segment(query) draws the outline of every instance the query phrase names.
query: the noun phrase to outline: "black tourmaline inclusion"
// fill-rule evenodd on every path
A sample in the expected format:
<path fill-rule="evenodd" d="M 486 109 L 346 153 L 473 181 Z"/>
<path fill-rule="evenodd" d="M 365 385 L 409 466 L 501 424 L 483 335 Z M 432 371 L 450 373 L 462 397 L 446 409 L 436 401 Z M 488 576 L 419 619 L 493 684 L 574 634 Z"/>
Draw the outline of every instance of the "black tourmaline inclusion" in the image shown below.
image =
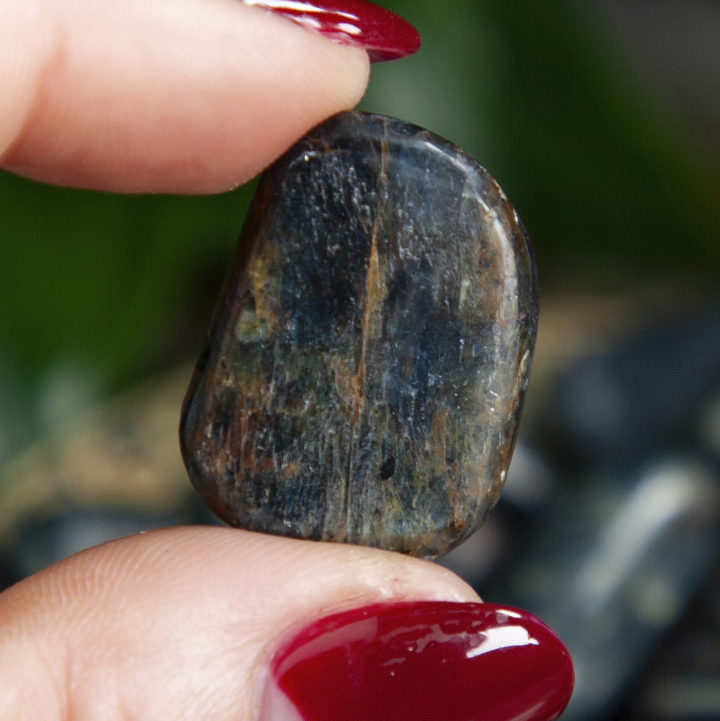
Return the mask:
<path fill-rule="evenodd" d="M 492 177 L 466 153 L 426 130 L 387 117 L 351 112 L 333 117 L 304 137 L 262 176 L 239 246 L 236 261 L 186 398 L 181 427 L 181 447 L 192 482 L 209 507 L 232 526 L 296 537 L 372 545 L 427 557 L 442 554 L 474 532 L 497 500 L 509 464 L 536 331 L 537 291 L 531 251 L 520 220 Z"/>

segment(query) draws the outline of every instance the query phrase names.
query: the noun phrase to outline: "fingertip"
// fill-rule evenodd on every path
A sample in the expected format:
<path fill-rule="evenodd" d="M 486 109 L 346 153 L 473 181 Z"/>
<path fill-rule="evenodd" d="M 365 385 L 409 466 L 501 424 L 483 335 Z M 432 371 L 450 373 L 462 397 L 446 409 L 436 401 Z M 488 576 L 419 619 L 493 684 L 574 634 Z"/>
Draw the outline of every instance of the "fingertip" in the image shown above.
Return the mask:
<path fill-rule="evenodd" d="M 253 177 L 309 128 L 338 111 L 353 107 L 364 93 L 370 67 L 365 51 L 340 45 L 274 15 L 232 0 L 179 0 L 151 3 L 129 0 L 121 6 L 84 0 L 61 5 L 35 0 L 44 12 L 13 13 L 9 27 L 14 28 L 4 66 L 0 61 L 0 79 L 16 90 L 0 124 L 0 156 L 3 166 L 19 174 L 54 183 L 124 192 L 206 193 L 227 190 Z M 26 45 L 14 39 L 26 36 L 28 23 L 42 40 Z"/>
<path fill-rule="evenodd" d="M 270 657 L 287 634 L 327 614 L 372 604 L 416 599 L 476 602 L 478 596 L 462 581 L 436 564 L 373 549 L 293 540 L 223 528 L 194 527 L 161 530 L 117 541 L 75 555 L 0 594 L 0 659 L 20 648 L 22 664 L 0 665 L 0 699 L 6 685 L 28 690 L 21 681 L 32 674 L 32 693 L 8 695 L 7 719 L 19 707 L 30 713 L 43 709 L 43 719 L 90 717 L 109 703 L 134 721 L 163 717 L 189 718 L 196 714 L 211 721 L 232 718 L 251 721 Z M 65 680 L 72 676 L 72 693 L 68 696 Z M 57 715 L 47 715 L 46 708 L 58 709 Z"/>

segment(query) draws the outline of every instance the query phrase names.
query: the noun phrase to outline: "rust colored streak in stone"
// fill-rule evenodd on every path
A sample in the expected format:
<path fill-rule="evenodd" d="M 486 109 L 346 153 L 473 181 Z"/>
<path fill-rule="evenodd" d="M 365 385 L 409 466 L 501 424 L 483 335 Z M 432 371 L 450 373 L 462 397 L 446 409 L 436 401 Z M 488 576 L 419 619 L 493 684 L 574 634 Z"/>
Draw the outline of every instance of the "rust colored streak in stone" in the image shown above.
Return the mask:
<path fill-rule="evenodd" d="M 382 319 L 382 304 L 385 298 L 384 279 L 380 269 L 380 260 L 378 248 L 387 184 L 387 160 L 389 151 L 386 137 L 381 137 L 380 142 L 380 167 L 377 180 L 378 198 L 378 206 L 370 235 L 369 252 L 363 308 L 359 364 L 354 379 L 354 388 L 352 430 L 352 444 L 349 455 L 347 481 L 345 489 L 345 524 L 347 529 L 352 529 L 354 512 L 353 505 L 353 498 L 363 494 L 354 493 L 355 465 L 359 448 L 362 442 L 362 416 L 365 410 L 366 376 L 366 367 L 368 360 L 369 346 L 378 334 L 378 326 Z"/>

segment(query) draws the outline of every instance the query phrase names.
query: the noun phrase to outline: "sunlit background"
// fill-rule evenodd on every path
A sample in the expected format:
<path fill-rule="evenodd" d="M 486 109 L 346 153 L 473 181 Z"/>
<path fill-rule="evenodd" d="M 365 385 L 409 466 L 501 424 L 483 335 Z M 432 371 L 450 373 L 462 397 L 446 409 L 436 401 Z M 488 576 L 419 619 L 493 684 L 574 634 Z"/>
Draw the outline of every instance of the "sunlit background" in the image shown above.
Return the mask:
<path fill-rule="evenodd" d="M 443 135 L 476 156 L 501 183 L 533 237 L 542 290 L 540 333 L 521 437 L 503 500 L 488 525 L 446 560 L 490 600 L 523 605 L 549 621 L 569 645 L 576 661 L 579 685 L 566 719 L 720 719 L 720 566 L 716 548 L 720 511 L 720 5 L 715 0 L 456 0 L 398 0 L 387 4 L 419 27 L 424 44 L 418 56 L 376 67 L 362 109 L 397 116 Z M 205 198 L 129 197 L 51 188 L 0 173 L 0 587 L 90 543 L 162 524 L 212 521 L 190 491 L 177 450 L 176 431 L 180 400 L 249 202 L 251 189 Z"/>

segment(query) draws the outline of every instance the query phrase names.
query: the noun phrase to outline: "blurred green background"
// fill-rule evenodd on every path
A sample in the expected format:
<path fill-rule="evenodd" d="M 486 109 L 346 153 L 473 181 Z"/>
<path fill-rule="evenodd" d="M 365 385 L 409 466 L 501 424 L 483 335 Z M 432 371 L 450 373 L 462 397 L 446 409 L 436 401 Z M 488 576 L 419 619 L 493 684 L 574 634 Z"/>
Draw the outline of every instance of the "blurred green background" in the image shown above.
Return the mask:
<path fill-rule="evenodd" d="M 720 26 L 716 2 L 515 1 L 461 0 L 450 3 L 398 0 L 388 5 L 414 22 L 425 42 L 418 56 L 375 67 L 363 109 L 387 113 L 430 128 L 470 151 L 495 175 L 519 211 L 534 241 L 544 294 L 593 290 L 626 292 L 647 285 L 711 290 L 720 272 L 720 65 L 709 28 Z M 0 315 L 0 459 L 7 459 L 73 411 L 195 353 L 223 273 L 227 268 L 249 197 L 247 188 L 215 198 L 128 197 L 47 187 L 3 173 L 0 177 Z"/>

